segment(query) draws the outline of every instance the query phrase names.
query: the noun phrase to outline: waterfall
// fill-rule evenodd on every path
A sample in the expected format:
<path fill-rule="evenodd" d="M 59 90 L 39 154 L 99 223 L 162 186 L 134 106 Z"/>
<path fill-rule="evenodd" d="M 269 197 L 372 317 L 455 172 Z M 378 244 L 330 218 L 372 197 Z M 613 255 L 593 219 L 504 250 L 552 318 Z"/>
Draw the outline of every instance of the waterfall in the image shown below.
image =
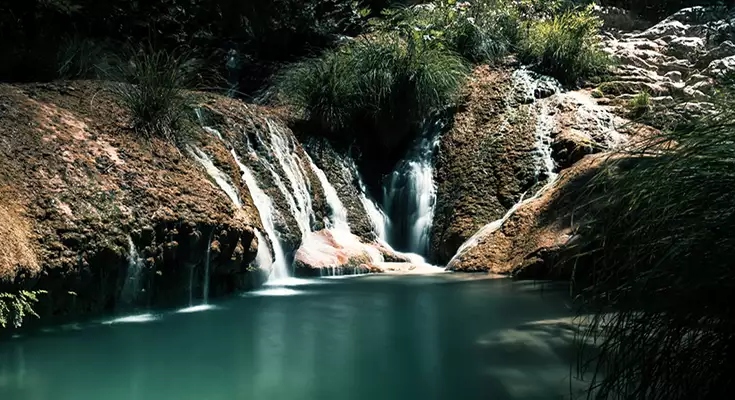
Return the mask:
<path fill-rule="evenodd" d="M 389 242 L 398 249 L 427 256 L 429 252 L 430 229 L 432 225 L 436 200 L 436 190 L 433 177 L 434 170 L 433 165 L 435 151 L 439 144 L 443 126 L 442 121 L 436 121 L 427 125 L 422 135 L 409 152 L 407 158 L 402 161 L 384 183 L 383 204 L 390 221 L 390 228 L 386 235 Z"/>
<path fill-rule="evenodd" d="M 215 166 L 211 158 L 196 146 L 190 146 L 189 150 L 191 154 L 195 159 L 198 162 L 203 166 L 208 174 L 234 203 L 237 208 L 242 208 L 242 203 L 235 187 L 231 184 L 228 176 Z"/>
<path fill-rule="evenodd" d="M 204 304 L 208 304 L 209 297 L 210 283 L 210 264 L 211 246 L 214 232 L 214 228 L 210 232 L 207 244 L 207 248 L 204 261 L 205 271 L 203 282 L 203 298 Z"/>
<path fill-rule="evenodd" d="M 555 173 L 556 164 L 553 159 L 551 145 L 552 141 L 551 134 L 555 121 L 548 108 L 548 101 L 542 100 L 536 100 L 536 94 L 542 86 L 553 91 L 553 95 L 561 93 L 561 84 L 552 78 L 534 73 L 523 68 L 515 71 L 512 76 L 515 87 L 522 91 L 524 96 L 528 101 L 533 102 L 536 109 L 537 121 L 536 127 L 534 135 L 535 141 L 535 150 L 537 161 L 535 165 L 535 174 L 538 181 L 548 178 L 552 180 L 556 178 Z"/>
<path fill-rule="evenodd" d="M 124 302 L 129 304 L 134 302 L 136 297 L 140 291 L 140 281 L 143 268 L 143 262 L 131 237 L 128 235 L 128 265 L 124 284 L 122 289 L 121 298 Z"/>
<path fill-rule="evenodd" d="M 294 153 L 296 145 L 291 137 L 286 135 L 283 131 L 281 127 L 275 125 L 268 119 L 266 121 L 272 144 L 272 152 L 280 165 L 291 187 L 290 196 L 288 192 L 285 193 L 287 198 L 292 197 L 295 202 L 295 216 L 300 227 L 302 234 L 310 232 L 311 221 L 314 217 L 311 196 L 308 181 L 303 167 Z"/>
<path fill-rule="evenodd" d="M 348 220 L 347 210 L 340 199 L 336 190 L 332 184 L 328 180 L 324 172 L 309 160 L 312 168 L 320 181 L 326 197 L 327 203 L 332 213 L 331 223 L 327 226 L 336 231 L 350 233 L 351 231 Z"/>
<path fill-rule="evenodd" d="M 349 156 L 339 157 L 338 160 L 340 162 L 343 176 L 347 182 L 356 182 L 360 193 L 360 200 L 370 220 L 374 232 L 380 241 L 387 241 L 386 232 L 388 228 L 389 222 L 388 218 L 377 203 L 370 197 L 367 188 L 357 167 L 353 158 Z"/>
<path fill-rule="evenodd" d="M 547 180 L 544 186 L 535 193 L 532 197 L 525 199 L 526 192 L 521 197 L 519 201 L 509 209 L 503 217 L 484 226 L 464 243 L 460 247 L 447 265 L 454 263 L 460 256 L 473 247 L 483 238 L 502 228 L 503 224 L 522 206 L 538 198 L 554 185 L 558 175 L 555 171 L 556 165 L 553 159 L 551 145 L 552 140 L 551 135 L 555 121 L 553 117 L 549 112 L 547 99 L 536 100 L 536 93 L 542 83 L 553 88 L 556 95 L 561 92 L 561 85 L 552 79 L 547 77 L 535 74 L 525 69 L 515 70 L 512 77 L 516 88 L 520 89 L 528 101 L 533 102 L 536 110 L 537 120 L 534 134 L 536 159 L 535 164 L 536 182 Z"/>
<path fill-rule="evenodd" d="M 271 238 L 271 246 L 276 259 L 272 260 L 266 245 L 267 241 L 260 231 L 256 231 L 256 235 L 259 241 L 258 248 L 258 254 L 256 259 L 262 269 L 267 266 L 262 263 L 267 263 L 270 268 L 269 280 L 275 282 L 288 278 L 288 268 L 285 254 L 276 234 L 274 219 L 275 210 L 271 198 L 258 186 L 257 181 L 252 173 L 241 161 L 233 148 L 232 154 L 243 175 L 242 178 L 246 184 L 257 209 L 266 234 Z"/>

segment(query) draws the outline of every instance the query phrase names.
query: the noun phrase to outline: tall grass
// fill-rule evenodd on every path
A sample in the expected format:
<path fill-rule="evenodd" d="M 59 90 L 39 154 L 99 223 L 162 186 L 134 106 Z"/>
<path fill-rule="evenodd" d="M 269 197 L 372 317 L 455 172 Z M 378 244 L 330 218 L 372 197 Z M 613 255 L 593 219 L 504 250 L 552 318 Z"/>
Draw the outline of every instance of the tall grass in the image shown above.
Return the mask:
<path fill-rule="evenodd" d="M 610 57 L 602 50 L 599 32 L 602 22 L 589 7 L 582 10 L 576 9 L 566 10 L 561 13 L 545 19 L 527 21 L 524 34 L 519 50 L 519 54 L 523 62 L 529 64 L 539 72 L 552 76 L 567 84 L 576 84 L 581 79 L 600 74 L 606 71 L 611 62 Z"/>
<path fill-rule="evenodd" d="M 595 372 L 592 384 L 596 398 L 670 400 L 727 398 L 735 389 L 735 264 L 735 145 L 735 113 L 726 104 L 719 115 L 652 137 L 611 158 L 595 177 L 579 200 L 579 239 L 574 287 L 590 315 L 582 322 L 590 328 L 581 343 L 594 339 L 594 349 L 585 346 L 580 358 L 581 372 Z"/>
<path fill-rule="evenodd" d="M 148 49 L 129 53 L 106 73 L 112 81 L 111 90 L 119 102 L 130 114 L 133 127 L 137 132 L 148 137 L 157 136 L 174 141 L 180 140 L 180 123 L 188 110 L 190 100 L 185 89 L 193 85 L 199 63 L 185 52 L 174 52 Z"/>
<path fill-rule="evenodd" d="M 269 95 L 273 98 L 296 107 L 309 120 L 332 132 L 338 132 L 360 123 L 398 122 L 403 121 L 419 122 L 433 111 L 451 105 L 464 79 L 469 71 L 462 59 L 453 53 L 446 50 L 426 47 L 411 38 L 407 40 L 396 37 L 374 37 L 359 40 L 317 58 L 304 61 L 285 68 L 274 80 L 274 86 Z"/>

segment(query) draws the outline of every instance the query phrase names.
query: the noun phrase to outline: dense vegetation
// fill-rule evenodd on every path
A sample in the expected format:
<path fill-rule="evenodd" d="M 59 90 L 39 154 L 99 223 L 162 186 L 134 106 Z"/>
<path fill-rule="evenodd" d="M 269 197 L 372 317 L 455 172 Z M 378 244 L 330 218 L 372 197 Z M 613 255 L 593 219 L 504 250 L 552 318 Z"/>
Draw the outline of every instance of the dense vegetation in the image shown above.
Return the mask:
<path fill-rule="evenodd" d="M 571 85 L 579 84 L 584 79 L 605 72 L 609 59 L 601 50 L 599 35 L 600 21 L 588 7 L 565 1 L 546 2 L 502 0 L 478 0 L 471 2 L 458 2 L 454 0 L 437 0 L 421 6 L 385 10 L 380 17 L 369 21 L 369 33 L 319 57 L 288 66 L 275 77 L 272 90 L 265 97 L 290 106 L 316 127 L 313 131 L 348 141 L 356 139 L 361 147 L 360 137 L 372 138 L 374 132 L 389 132 L 396 137 L 404 137 L 437 111 L 452 107 L 472 64 L 505 62 L 506 55 L 516 54 L 526 63 Z"/>
<path fill-rule="evenodd" d="M 735 389 L 732 375 L 735 359 L 735 271 L 731 258 L 735 251 L 735 238 L 731 232 L 735 225 L 735 199 L 732 195 L 735 181 L 735 123 L 732 97 L 724 95 L 719 99 L 720 111 L 714 116 L 666 131 L 612 156 L 595 176 L 579 201 L 581 211 L 574 220 L 581 220 L 574 285 L 589 314 L 582 322 L 592 327 L 583 340 L 596 339 L 594 348 L 583 354 L 584 367 L 598 372 L 593 383 L 601 398 L 642 399 L 707 399 L 724 398 Z M 647 95 L 641 95 L 633 105 L 643 108 Z"/>
<path fill-rule="evenodd" d="M 373 0 L 364 2 L 329 0 L 279 0 L 254 2 L 235 0 L 165 0 L 136 1 L 119 0 L 30 0 L 0 3 L 0 48 L 4 61 L 0 67 L 0 81 L 34 81 L 56 79 L 63 71 L 68 77 L 90 76 L 95 70 L 86 68 L 80 70 L 67 68 L 70 63 L 92 65 L 103 55 L 128 43 L 145 43 L 158 49 L 169 51 L 186 46 L 196 57 L 207 61 L 208 66 L 226 75 L 225 64 L 230 50 L 236 50 L 241 90 L 248 93 L 258 89 L 276 66 L 316 52 L 332 45 L 338 35 L 358 33 L 365 16 L 365 6 L 378 10 L 387 5 L 386 0 Z"/>

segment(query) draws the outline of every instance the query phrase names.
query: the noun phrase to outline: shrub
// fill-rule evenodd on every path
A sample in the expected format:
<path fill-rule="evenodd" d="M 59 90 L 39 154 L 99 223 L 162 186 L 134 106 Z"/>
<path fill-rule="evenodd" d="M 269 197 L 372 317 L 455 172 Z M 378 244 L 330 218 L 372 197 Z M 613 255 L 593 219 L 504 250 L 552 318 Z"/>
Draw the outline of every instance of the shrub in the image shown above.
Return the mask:
<path fill-rule="evenodd" d="M 577 263 L 574 286 L 591 316 L 583 322 L 591 327 L 584 339 L 596 339 L 594 353 L 582 352 L 582 371 L 596 371 L 592 384 L 598 398 L 670 400 L 724 398 L 735 389 L 732 373 L 735 362 L 735 271 L 731 262 L 735 249 L 735 196 L 735 125 L 732 111 L 725 107 L 719 115 L 653 137 L 611 158 L 593 179 L 587 191 L 579 200 L 584 213 L 574 216 L 576 221 L 584 217 L 578 230 Z"/>
<path fill-rule="evenodd" d="M 461 58 L 449 51 L 425 46 L 411 37 L 406 39 L 382 37 L 375 37 L 354 41 L 340 49 L 328 52 L 321 57 L 295 64 L 286 68 L 276 77 L 273 90 L 269 93 L 280 101 L 294 106 L 303 113 L 306 118 L 331 132 L 344 131 L 366 121 L 375 125 L 388 121 L 398 123 L 405 121 L 419 122 L 433 111 L 443 108 L 452 104 L 468 70 Z"/>
<path fill-rule="evenodd" d="M 38 295 L 48 293 L 45 291 L 21 291 L 17 294 L 5 293 L 0 293 L 0 328 L 5 328 L 9 325 L 15 328 L 19 328 L 28 316 L 39 317 L 32 308 L 38 300 Z"/>
<path fill-rule="evenodd" d="M 452 0 L 439 0 L 420 7 L 412 7 L 384 10 L 382 18 L 371 21 L 372 25 L 379 31 L 399 31 L 403 35 L 413 35 L 435 48 L 444 48 L 457 53 L 470 62 L 478 63 L 494 61 L 506 55 L 516 43 L 519 36 L 519 12 L 515 4 L 507 0 L 478 0 L 474 2 L 459 2 Z"/>
<path fill-rule="evenodd" d="M 146 50 L 132 53 L 121 61 L 109 72 L 111 79 L 115 81 L 111 86 L 112 91 L 122 107 L 130 113 L 133 127 L 137 132 L 148 137 L 157 136 L 178 142 L 180 123 L 187 110 L 190 101 L 185 89 L 194 84 L 194 78 L 198 70 L 197 61 L 189 57 L 187 53 L 178 54 L 161 50 Z"/>
<path fill-rule="evenodd" d="M 640 118 L 650 110 L 651 106 L 651 97 L 649 93 L 645 91 L 642 91 L 629 100 L 628 104 L 626 106 L 631 117 L 636 118 Z"/>
<path fill-rule="evenodd" d="M 522 61 L 531 65 L 540 72 L 554 77 L 567 84 L 576 84 L 580 79 L 605 72 L 610 63 L 609 57 L 601 48 L 598 34 L 602 23 L 593 13 L 591 7 L 583 10 L 567 10 L 560 14 L 547 19 L 526 22 L 526 35 L 521 41 L 521 45 L 519 51 Z"/>

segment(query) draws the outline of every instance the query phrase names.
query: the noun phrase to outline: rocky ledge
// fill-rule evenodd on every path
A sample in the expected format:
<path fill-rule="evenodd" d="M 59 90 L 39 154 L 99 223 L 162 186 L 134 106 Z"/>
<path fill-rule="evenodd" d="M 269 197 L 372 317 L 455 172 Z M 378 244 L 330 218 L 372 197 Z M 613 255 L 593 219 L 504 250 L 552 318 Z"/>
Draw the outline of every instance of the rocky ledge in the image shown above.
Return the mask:
<path fill-rule="evenodd" d="M 145 139 L 128 127 L 128 118 L 100 83 L 86 82 L 60 83 L 18 86 L 0 85 L 0 234 L 0 239 L 5 244 L 0 259 L 0 293 L 21 290 L 46 290 L 35 310 L 43 317 L 68 318 L 117 311 L 141 306 L 185 304 L 206 294 L 216 296 L 258 285 L 262 278 L 253 264 L 258 245 L 254 230 L 261 229 L 259 216 L 247 189 L 241 183 L 239 170 L 225 145 L 214 139 L 198 126 L 192 126 L 191 145 L 206 155 L 211 165 L 226 175 L 239 201 L 240 207 L 218 186 L 207 167 L 182 149 L 158 139 Z M 199 99 L 211 109 L 229 109 L 229 100 L 203 97 Z"/>

